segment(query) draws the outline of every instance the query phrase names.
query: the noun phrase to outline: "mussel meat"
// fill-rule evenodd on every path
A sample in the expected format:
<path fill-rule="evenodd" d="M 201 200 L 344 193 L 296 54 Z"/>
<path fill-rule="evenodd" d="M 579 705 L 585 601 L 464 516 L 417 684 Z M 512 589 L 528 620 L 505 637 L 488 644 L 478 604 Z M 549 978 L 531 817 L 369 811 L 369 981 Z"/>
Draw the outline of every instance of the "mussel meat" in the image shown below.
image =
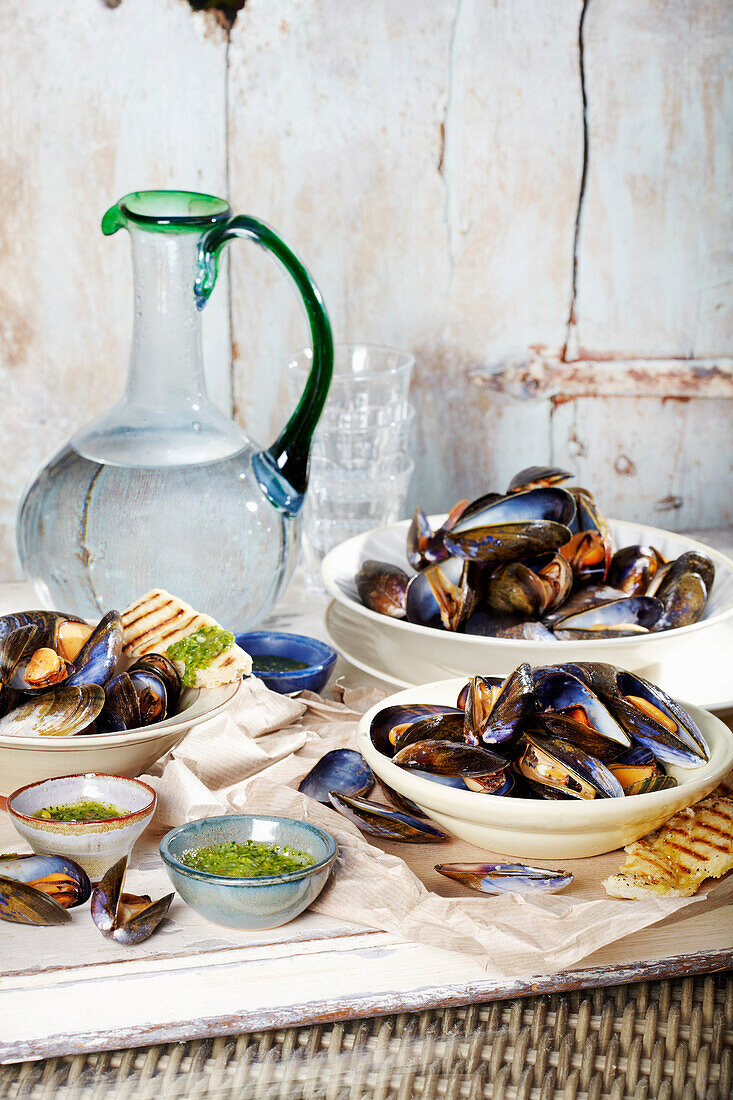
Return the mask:
<path fill-rule="evenodd" d="M 472 571 L 469 563 L 457 557 L 452 557 L 430 566 L 414 576 L 407 586 L 405 606 L 408 621 L 419 625 L 454 631 L 469 617 L 476 603 L 477 594 L 472 582 Z"/>
<path fill-rule="evenodd" d="M 46 926 L 60 925 L 71 921 L 70 915 L 60 903 L 44 892 L 30 885 L 4 875 L 0 875 L 0 918 L 11 922 L 24 924 Z"/>
<path fill-rule="evenodd" d="M 624 793 L 620 783 L 603 763 L 580 748 L 558 738 L 543 738 L 523 733 L 520 751 L 516 764 L 520 773 L 532 782 L 580 799 L 593 799 L 601 797 L 623 797 Z"/>
<path fill-rule="evenodd" d="M 163 682 L 166 689 L 168 708 L 170 714 L 178 703 L 182 687 L 181 678 L 174 664 L 164 655 L 152 652 L 138 658 L 127 670 L 130 674 L 137 671 L 147 671 L 155 673 Z"/>
<path fill-rule="evenodd" d="M 20 882 L 32 887 L 57 901 L 63 908 L 68 909 L 80 905 L 89 898 L 91 891 L 90 881 L 84 869 L 74 861 L 65 856 L 34 854 L 10 854 L 0 855 L 0 876 Z"/>
<path fill-rule="evenodd" d="M 163 679 L 155 672 L 145 669 L 138 669 L 127 674 L 137 695 L 140 713 L 141 726 L 145 726 L 162 721 L 167 717 L 168 709 L 167 691 Z"/>
<path fill-rule="evenodd" d="M 571 473 L 560 468 L 535 465 L 523 469 L 512 477 L 506 492 L 510 493 L 523 491 L 542 486 L 552 486 L 567 480 L 573 476 Z"/>
<path fill-rule="evenodd" d="M 611 559 L 607 576 L 607 583 L 627 595 L 645 594 L 650 583 L 664 560 L 653 546 L 633 545 L 618 549 Z"/>
<path fill-rule="evenodd" d="M 491 745 L 497 745 L 512 741 L 516 736 L 523 720 L 536 709 L 532 671 L 528 663 L 522 663 L 499 687 L 491 686 L 481 677 L 475 677 L 470 681 L 465 710 L 465 738 L 468 743 Z"/>
<path fill-rule="evenodd" d="M 506 893 L 532 893 L 536 892 L 553 893 L 560 891 L 572 883 L 574 875 L 563 870 L 551 870 L 510 863 L 454 863 L 436 865 L 435 870 L 471 889 L 485 893 L 495 894 Z"/>
<path fill-rule="evenodd" d="M 109 869 L 92 891 L 90 909 L 93 922 L 102 934 L 123 945 L 132 945 L 142 942 L 152 934 L 166 915 L 174 896 L 173 892 L 153 903 L 149 895 L 136 895 L 122 892 L 128 863 L 126 855 Z"/>

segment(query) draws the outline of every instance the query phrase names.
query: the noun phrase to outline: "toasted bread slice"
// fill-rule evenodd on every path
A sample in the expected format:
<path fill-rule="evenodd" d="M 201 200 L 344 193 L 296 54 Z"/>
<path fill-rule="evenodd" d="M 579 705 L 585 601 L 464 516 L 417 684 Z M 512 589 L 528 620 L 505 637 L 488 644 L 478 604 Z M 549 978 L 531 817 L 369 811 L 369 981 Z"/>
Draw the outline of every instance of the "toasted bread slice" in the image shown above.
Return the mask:
<path fill-rule="evenodd" d="M 169 646 L 193 634 L 202 628 L 222 628 L 212 617 L 197 612 L 189 605 L 162 589 L 152 589 L 123 612 L 123 653 L 132 659 L 153 652 L 165 654 Z M 194 686 L 200 688 L 215 688 L 234 682 L 251 672 L 252 660 L 242 648 L 233 643 L 215 657 L 205 668 L 197 669 Z M 182 676 L 186 665 L 179 660 L 173 661 Z"/>
<path fill-rule="evenodd" d="M 694 805 L 677 813 L 657 830 L 641 840 L 625 847 L 627 858 L 617 873 L 603 882 L 606 892 L 613 896 L 625 898 L 641 898 L 651 896 L 692 896 L 706 878 L 718 878 L 733 868 L 733 791 L 723 783 L 713 794 Z"/>

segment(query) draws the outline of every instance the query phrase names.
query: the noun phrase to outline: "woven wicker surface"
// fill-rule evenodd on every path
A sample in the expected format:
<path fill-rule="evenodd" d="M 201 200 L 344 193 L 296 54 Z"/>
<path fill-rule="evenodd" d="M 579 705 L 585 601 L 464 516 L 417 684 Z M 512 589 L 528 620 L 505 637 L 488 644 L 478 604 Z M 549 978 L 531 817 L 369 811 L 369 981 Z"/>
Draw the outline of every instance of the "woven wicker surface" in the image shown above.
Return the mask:
<path fill-rule="evenodd" d="M 153 1100 L 169 1097 L 203 1097 L 230 1100 L 424 1100 L 431 1098 L 511 1100 L 587 1100 L 677 1100 L 728 1100 L 733 1094 L 733 974 L 631 985 L 331 1024 L 14 1064 L 0 1068 L 0 1096 L 5 1100 L 101 1100 L 108 1097 Z"/>

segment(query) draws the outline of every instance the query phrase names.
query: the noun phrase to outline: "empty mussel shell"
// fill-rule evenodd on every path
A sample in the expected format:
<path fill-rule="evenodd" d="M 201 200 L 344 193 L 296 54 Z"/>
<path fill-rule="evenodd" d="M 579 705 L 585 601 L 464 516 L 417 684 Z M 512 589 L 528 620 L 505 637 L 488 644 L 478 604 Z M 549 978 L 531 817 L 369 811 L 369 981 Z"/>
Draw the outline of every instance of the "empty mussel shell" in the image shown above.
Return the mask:
<path fill-rule="evenodd" d="M 162 721 L 167 717 L 168 707 L 167 692 L 163 679 L 155 672 L 145 669 L 138 669 L 129 673 L 129 678 L 137 695 L 140 713 L 140 725 L 145 726 Z"/>
<path fill-rule="evenodd" d="M 321 757 L 301 781 L 297 787 L 300 792 L 324 804 L 329 804 L 329 793 L 334 792 L 347 795 L 367 795 L 374 785 L 374 775 L 361 754 L 354 750 L 342 748 L 333 750 Z"/>
<path fill-rule="evenodd" d="M 580 799 L 594 799 L 600 797 L 623 797 L 623 790 L 620 783 L 603 763 L 580 748 L 558 738 L 540 738 L 533 734 L 523 734 L 521 748 L 516 765 L 521 774 L 533 782 Z"/>
<path fill-rule="evenodd" d="M 436 865 L 435 870 L 471 889 L 490 894 L 511 893 L 558 892 L 572 883 L 574 875 L 563 870 L 555 871 L 518 864 L 506 863 L 455 863 Z"/>
<path fill-rule="evenodd" d="M 357 591 L 364 605 L 371 610 L 398 619 L 405 619 L 407 588 L 410 578 L 404 570 L 389 563 L 373 560 L 367 560 L 361 566 L 355 577 Z"/>
<path fill-rule="evenodd" d="M 104 704 L 105 696 L 103 688 L 95 684 L 68 687 L 66 683 L 49 692 L 32 698 L 0 718 L 0 733 L 4 736 L 72 736 L 82 732 L 97 718 Z"/>
<path fill-rule="evenodd" d="M 85 902 L 90 897 L 91 887 L 88 876 L 82 867 L 68 857 L 32 853 L 34 854 L 10 854 L 0 855 L 0 876 L 22 882 L 42 892 L 56 901 L 65 909 L 72 908 Z"/>
<path fill-rule="evenodd" d="M 414 703 L 388 706 L 379 711 L 372 721 L 370 728 L 370 739 L 379 752 L 390 757 L 394 754 L 394 745 L 396 738 L 403 728 L 423 717 L 432 715 L 450 713 L 463 715 L 463 708 L 429 704 Z"/>
<path fill-rule="evenodd" d="M 641 596 L 633 596 L 604 603 L 560 618 L 552 625 L 555 636 L 563 640 L 593 639 L 630 636 L 639 633 L 645 633 L 652 629 L 662 613 L 663 607 L 659 600 L 653 597 Z"/>
<path fill-rule="evenodd" d="M 363 831 L 383 839 L 413 843 L 427 843 L 447 840 L 447 835 L 427 821 L 358 796 L 351 797 L 332 793 L 330 797 L 331 804 L 350 821 Z"/>
<path fill-rule="evenodd" d="M 393 763 L 404 768 L 425 771 L 438 775 L 468 778 L 493 774 L 506 768 L 507 760 L 479 746 L 431 740 L 425 740 L 405 747 L 393 756 Z"/>
<path fill-rule="evenodd" d="M 90 909 L 93 922 L 102 934 L 123 945 L 137 944 L 148 938 L 159 925 L 167 913 L 174 896 L 173 892 L 154 902 L 146 895 L 135 895 L 122 892 L 127 864 L 127 855 L 110 868 L 92 891 Z"/>
<path fill-rule="evenodd" d="M 168 709 L 169 714 L 173 712 L 178 703 L 182 686 L 180 676 L 175 666 L 167 657 L 162 654 L 151 652 L 140 657 L 128 668 L 128 674 L 140 670 L 153 672 L 162 680 L 166 688 Z"/>
<path fill-rule="evenodd" d="M 418 805 L 395 790 L 379 777 L 375 776 L 376 780 L 381 790 L 386 797 L 396 808 L 409 815 L 424 818 L 428 817 L 425 813 Z M 426 772 L 426 777 L 433 780 L 442 781 L 442 777 L 428 776 Z M 451 783 L 459 782 L 456 780 L 450 780 Z"/>
<path fill-rule="evenodd" d="M 28 884 L 0 874 L 0 918 L 15 923 L 46 926 L 60 925 L 71 921 L 71 916 L 60 903 L 44 892 Z"/>

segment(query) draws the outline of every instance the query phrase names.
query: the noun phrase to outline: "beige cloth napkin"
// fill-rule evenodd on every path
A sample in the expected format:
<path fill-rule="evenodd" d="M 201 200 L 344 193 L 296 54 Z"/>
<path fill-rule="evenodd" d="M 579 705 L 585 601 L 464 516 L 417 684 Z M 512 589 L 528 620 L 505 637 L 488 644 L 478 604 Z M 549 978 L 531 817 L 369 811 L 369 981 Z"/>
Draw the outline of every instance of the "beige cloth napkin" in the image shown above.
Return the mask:
<path fill-rule="evenodd" d="M 733 876 L 718 886 L 709 896 L 625 901 L 606 897 L 599 882 L 608 869 L 608 857 L 598 859 L 598 890 L 591 898 L 565 895 L 444 897 L 429 891 L 401 858 L 381 850 L 339 813 L 297 792 L 297 784 L 319 757 L 335 747 L 354 746 L 358 716 L 381 696 L 373 690 L 339 693 L 344 702 L 331 702 L 307 692 L 293 698 L 276 695 L 254 677 L 246 681 L 234 704 L 225 714 L 198 728 L 147 778 L 158 792 L 157 824 L 175 825 L 207 815 L 236 812 L 271 813 L 307 820 L 328 830 L 339 843 L 339 857 L 327 886 L 311 908 L 334 917 L 394 933 L 402 938 L 466 953 L 478 959 L 488 971 L 498 975 L 540 974 L 566 968 L 611 942 L 670 917 L 692 905 L 719 906 L 733 898 Z"/>

